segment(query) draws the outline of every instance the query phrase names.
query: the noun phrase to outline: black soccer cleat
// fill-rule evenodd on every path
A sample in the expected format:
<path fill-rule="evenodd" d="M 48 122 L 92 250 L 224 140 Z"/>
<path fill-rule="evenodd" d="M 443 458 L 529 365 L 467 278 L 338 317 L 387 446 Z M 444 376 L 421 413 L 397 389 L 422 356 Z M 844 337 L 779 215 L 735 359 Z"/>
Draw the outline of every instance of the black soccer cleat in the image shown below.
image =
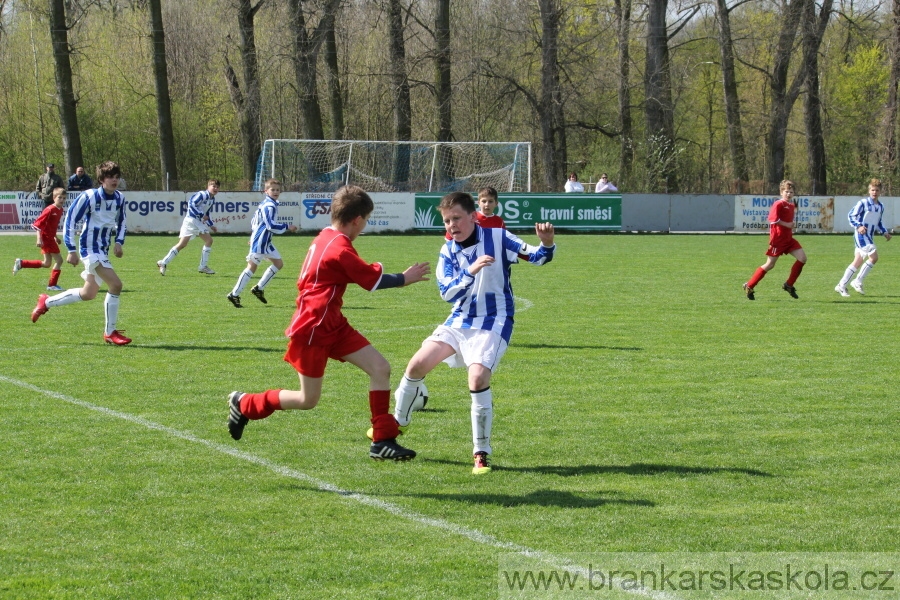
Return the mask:
<path fill-rule="evenodd" d="M 256 286 L 251 289 L 251 293 L 264 304 L 267 304 L 267 301 L 264 295 L 264 291 Z"/>
<path fill-rule="evenodd" d="M 243 430 L 246 425 L 250 420 L 240 412 L 240 401 L 244 393 L 237 391 L 233 391 L 229 396 L 228 400 L 229 408 L 228 427 L 231 437 L 235 440 L 240 440 L 242 436 Z"/>
<path fill-rule="evenodd" d="M 748 300 L 755 300 L 755 296 L 754 289 L 750 287 L 749 287 L 747 283 L 743 283 L 743 288 L 746 294 Z"/>
<path fill-rule="evenodd" d="M 240 297 L 229 293 L 227 297 L 228 300 L 237 308 L 242 308 L 241 300 Z"/>
<path fill-rule="evenodd" d="M 369 456 L 375 460 L 384 460 L 405 461 L 415 458 L 416 452 L 410 449 L 405 448 L 396 443 L 395 439 L 388 439 L 377 442 L 373 442 L 370 448 Z"/>
<path fill-rule="evenodd" d="M 796 291 L 795 287 L 785 282 L 783 285 L 783 290 L 789 293 L 792 298 L 797 299 L 799 298 Z"/>

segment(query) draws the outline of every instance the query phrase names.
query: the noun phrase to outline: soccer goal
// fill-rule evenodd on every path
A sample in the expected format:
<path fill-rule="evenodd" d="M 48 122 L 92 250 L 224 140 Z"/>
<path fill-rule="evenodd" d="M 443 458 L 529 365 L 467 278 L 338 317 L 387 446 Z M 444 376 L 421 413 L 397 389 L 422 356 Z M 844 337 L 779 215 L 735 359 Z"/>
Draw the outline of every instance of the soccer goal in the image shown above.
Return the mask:
<path fill-rule="evenodd" d="M 265 142 L 259 159 L 254 185 L 254 190 L 262 190 L 266 179 L 275 178 L 282 182 L 285 190 L 306 192 L 333 191 L 345 184 L 358 185 L 371 192 L 439 192 L 462 191 L 475 192 L 482 187 L 491 186 L 502 192 L 528 192 L 531 188 L 531 142 L 424 142 L 270 139 Z"/>

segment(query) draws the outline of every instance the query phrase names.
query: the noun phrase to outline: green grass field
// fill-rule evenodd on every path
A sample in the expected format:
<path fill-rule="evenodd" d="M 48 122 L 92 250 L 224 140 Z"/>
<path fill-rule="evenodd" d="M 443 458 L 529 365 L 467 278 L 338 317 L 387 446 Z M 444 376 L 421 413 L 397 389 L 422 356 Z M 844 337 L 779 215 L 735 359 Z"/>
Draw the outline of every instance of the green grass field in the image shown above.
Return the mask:
<path fill-rule="evenodd" d="M 515 265 L 513 280 L 520 307 L 512 344 L 494 378 L 494 472 L 478 478 L 471 474 L 469 400 L 463 371 L 440 365 L 427 379 L 431 400 L 401 441 L 420 454 L 408 464 L 369 460 L 367 377 L 349 365 L 330 362 L 322 400 L 316 410 L 286 412 L 249 424 L 240 443 L 232 441 L 225 426 L 228 392 L 298 387 L 296 372 L 283 360 L 285 328 L 293 311 L 296 277 L 311 237 L 285 235 L 275 241 L 287 264 L 267 290 L 268 306 L 244 292 L 244 309 L 236 310 L 225 299 L 244 263 L 246 237 L 218 237 L 210 263 L 218 275 L 198 275 L 199 241 L 192 242 L 161 278 L 154 265 L 176 238 L 132 235 L 115 267 L 124 282 L 119 325 L 134 342 L 129 348 L 104 345 L 102 299 L 53 309 L 34 325 L 29 315 L 50 271 L 9 272 L 15 257 L 37 258 L 32 236 L 0 236 L 0 263 L 5 265 L 0 295 L 0 598 L 487 598 L 498 596 L 498 562 L 510 552 L 563 561 L 591 552 L 898 552 L 898 403 L 895 390 L 900 340 L 894 335 L 900 300 L 900 246 L 880 241 L 881 260 L 866 282 L 867 296 L 839 297 L 832 289 L 853 255 L 850 236 L 801 236 L 810 259 L 794 300 L 780 289 L 793 259 L 783 257 L 749 303 L 739 287 L 764 260 L 765 236 L 559 235 L 557 259 L 545 266 Z M 345 314 L 391 362 L 395 383 L 422 340 L 449 312 L 432 282 L 372 294 L 353 287 L 345 296 Z M 356 243 L 361 255 L 393 272 L 438 255 L 439 236 L 363 236 Z M 80 270 L 66 265 L 59 284 L 76 288 Z"/>

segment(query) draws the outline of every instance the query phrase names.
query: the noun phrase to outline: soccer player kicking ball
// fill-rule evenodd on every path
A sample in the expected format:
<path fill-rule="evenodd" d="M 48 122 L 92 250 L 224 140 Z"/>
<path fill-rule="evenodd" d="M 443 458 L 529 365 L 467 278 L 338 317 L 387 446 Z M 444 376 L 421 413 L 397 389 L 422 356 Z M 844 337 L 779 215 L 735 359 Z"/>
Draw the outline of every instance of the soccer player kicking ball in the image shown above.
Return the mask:
<path fill-rule="evenodd" d="M 199 191 L 192 195 L 189 200 L 186 214 L 180 231 L 178 243 L 170 249 L 166 256 L 156 263 L 161 275 L 165 275 L 167 266 L 188 244 L 195 237 L 199 236 L 204 243 L 201 254 L 198 272 L 211 275 L 216 274 L 208 265 L 213 240 L 210 232 L 217 231 L 209 215 L 215 201 L 215 197 L 219 190 L 220 184 L 219 179 L 209 179 L 206 190 Z"/>
<path fill-rule="evenodd" d="M 473 474 L 479 475 L 491 471 L 488 455 L 492 452 L 490 443 L 493 415 L 492 406 L 491 377 L 507 348 L 513 330 L 514 300 L 510 281 L 511 267 L 523 253 L 531 264 L 542 265 L 552 260 L 555 250 L 553 225 L 549 223 L 536 223 L 535 230 L 541 242 L 540 246 L 530 246 L 506 230 L 499 228 L 487 229 L 478 225 L 473 197 L 467 193 L 455 192 L 442 197 L 439 207 L 446 230 L 452 237 L 441 249 L 436 270 L 441 297 L 454 306 L 448 319 L 429 336 L 408 363 L 405 373 L 395 393 L 395 418 L 399 426 L 404 427 L 410 423 L 413 404 L 427 374 L 443 361 L 452 367 L 466 367 L 471 400 L 474 463 Z"/>
<path fill-rule="evenodd" d="M 748 300 L 755 300 L 755 287 L 775 265 L 780 255 L 791 254 L 796 260 L 791 268 L 789 276 L 782 287 L 792 298 L 798 298 L 794 284 L 800 275 L 807 260 L 806 255 L 800 244 L 793 236 L 794 223 L 796 204 L 793 199 L 795 194 L 793 181 L 785 180 L 780 183 L 781 198 L 773 204 L 768 217 L 770 228 L 770 243 L 766 253 L 767 258 L 765 263 L 757 268 L 750 280 L 742 285 Z"/>
<path fill-rule="evenodd" d="M 235 440 L 240 439 L 247 421 L 266 418 L 277 410 L 314 409 L 320 398 L 326 364 L 329 358 L 353 364 L 369 375 L 369 404 L 374 435 L 369 454 L 372 459 L 409 460 L 416 456 L 415 452 L 396 443 L 399 430 L 396 420 L 389 412 L 390 392 L 390 365 L 368 340 L 351 326 L 341 311 L 342 298 L 348 284 L 354 283 L 369 291 L 399 287 L 426 280 L 429 269 L 428 262 L 413 264 L 402 273 L 385 274 L 381 263 L 367 264 L 357 253 L 352 243 L 364 229 L 375 204 L 366 192 L 355 186 L 344 186 L 335 193 L 331 205 L 331 226 L 327 227 L 313 240 L 303 264 L 298 282 L 297 308 L 285 333 L 290 338 L 285 358 L 299 373 L 300 391 L 270 389 L 261 393 L 232 392 L 229 397 L 228 429 Z"/>
<path fill-rule="evenodd" d="M 51 308 L 94 299 L 98 294 L 101 280 L 108 286 L 104 304 L 106 321 L 104 339 L 108 344 L 127 345 L 132 341 L 116 329 L 120 295 L 123 285 L 109 260 L 108 252 L 112 235 L 114 243 L 113 253 L 118 259 L 123 256 L 123 246 L 126 232 L 124 196 L 117 189 L 120 178 L 120 169 L 118 163 L 107 161 L 97 167 L 97 178 L 101 187 L 83 192 L 75 201 L 66 214 L 63 240 L 69 251 L 66 261 L 74 266 L 79 264 L 79 256 L 75 244 L 76 227 L 80 222 L 85 223 L 77 243 L 80 249 L 80 260 L 84 266 L 82 277 L 85 283 L 81 289 L 69 289 L 51 297 L 41 294 L 31 316 L 34 323 Z"/>

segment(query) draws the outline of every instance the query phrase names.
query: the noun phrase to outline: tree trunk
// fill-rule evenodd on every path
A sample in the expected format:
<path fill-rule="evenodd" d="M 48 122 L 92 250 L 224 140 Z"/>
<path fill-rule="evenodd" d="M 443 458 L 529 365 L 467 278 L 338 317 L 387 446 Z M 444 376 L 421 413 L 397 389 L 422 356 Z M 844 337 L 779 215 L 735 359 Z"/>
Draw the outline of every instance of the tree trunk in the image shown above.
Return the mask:
<path fill-rule="evenodd" d="M 896 173 L 898 169 L 897 160 L 898 155 L 897 132 L 898 104 L 898 86 L 900 86 L 900 0 L 893 0 L 892 7 L 890 69 L 888 95 L 884 125 L 885 137 L 884 149 L 888 168 L 892 173 Z"/>
<path fill-rule="evenodd" d="M 261 99 L 257 52 L 255 44 L 255 15 L 266 0 L 261 0 L 255 6 L 251 6 L 251 0 L 237 0 L 236 8 L 241 39 L 240 48 L 246 93 L 242 93 L 238 80 L 225 55 L 226 77 L 232 101 L 239 116 L 242 145 L 242 165 L 244 178 L 252 182 L 255 178 L 258 158 L 261 151 L 261 130 L 260 123 Z"/>
<path fill-rule="evenodd" d="M 450 17 L 450 0 L 437 0 L 435 24 L 435 96 L 438 120 L 438 130 L 437 141 L 442 142 L 452 141 L 452 115 L 451 60 L 450 37 L 451 30 Z M 454 176 L 452 165 L 452 149 L 443 145 L 438 148 L 438 164 L 437 173 L 438 187 L 444 187 Z"/>
<path fill-rule="evenodd" d="M 618 99 L 620 138 L 620 164 L 618 177 L 620 188 L 624 188 L 632 184 L 631 180 L 634 158 L 634 137 L 631 110 L 630 79 L 630 56 L 629 49 L 632 0 L 615 0 L 615 8 L 619 74 L 618 85 Z"/>
<path fill-rule="evenodd" d="M 403 11 L 400 0 L 390 0 L 389 7 L 389 45 L 391 80 L 391 84 L 393 95 L 393 109 L 395 140 L 400 141 L 411 141 L 411 105 L 408 75 L 406 69 L 406 53 L 404 36 Z M 394 180 L 401 184 L 407 182 L 409 177 L 409 145 L 397 145 L 394 158 Z"/>
<path fill-rule="evenodd" d="M 561 191 L 565 185 L 567 160 L 566 136 L 558 54 L 559 31 L 562 14 L 562 8 L 558 0 L 539 0 L 542 32 L 541 41 L 541 89 L 539 102 L 540 124 L 542 135 L 542 159 L 546 188 L 550 191 Z"/>
<path fill-rule="evenodd" d="M 343 96 L 341 86 L 335 27 L 336 16 L 331 14 L 325 33 L 325 60 L 331 119 L 331 139 L 338 140 L 344 139 L 344 111 Z"/>
<path fill-rule="evenodd" d="M 784 175 L 785 148 L 788 120 L 796 97 L 787 90 L 789 65 L 796 35 L 805 4 L 815 0 L 792 0 L 784 15 L 773 62 L 773 68 L 770 77 L 770 88 L 771 102 L 769 123 L 766 140 L 767 144 L 766 158 L 767 162 L 767 193 L 776 194 Z"/>
<path fill-rule="evenodd" d="M 157 101 L 157 112 L 159 135 L 159 143 L 161 166 L 161 183 L 162 189 L 178 189 L 178 183 L 173 126 L 171 114 L 171 103 L 168 82 L 166 50 L 161 7 L 161 0 L 149 0 L 148 4 L 150 15 L 153 67 Z"/>
<path fill-rule="evenodd" d="M 302 118 L 301 134 L 304 139 L 325 139 L 317 88 L 317 59 L 328 28 L 329 17 L 333 17 L 339 6 L 341 0 L 328 0 L 322 8 L 322 15 L 316 28 L 310 33 L 307 29 L 306 19 L 303 9 L 303 0 L 288 0 L 294 54 L 293 58 L 296 82 L 299 99 L 299 111 Z"/>
<path fill-rule="evenodd" d="M 659 179 L 653 184 L 651 190 L 671 193 L 679 191 L 677 173 L 674 133 L 674 111 L 671 93 L 670 68 L 666 14 L 669 0 L 649 0 L 648 6 L 646 50 L 646 65 L 644 78 L 646 127 L 648 134 L 648 168 L 651 174 L 659 173 Z"/>
<path fill-rule="evenodd" d="M 83 166 L 83 156 L 73 83 L 64 0 L 50 0 L 50 29 L 54 58 L 58 109 L 60 117 L 63 150 L 65 155 L 65 174 L 73 173 L 78 166 Z"/>
<path fill-rule="evenodd" d="M 749 173 L 747 165 L 742 129 L 740 110 L 740 103 L 737 86 L 730 19 L 730 10 L 727 6 L 726 0 L 716 0 L 717 6 L 717 17 L 719 28 L 719 39 L 721 55 L 726 123 L 734 178 L 736 185 L 734 190 L 738 193 L 746 193 L 749 189 Z"/>
<path fill-rule="evenodd" d="M 810 195 L 827 195 L 827 178 L 825 148 L 821 114 L 821 103 L 819 93 L 818 52 L 831 12 L 832 0 L 823 0 L 820 16 L 816 18 L 816 2 L 808 2 L 804 12 L 804 30 L 803 34 L 804 62 L 806 73 L 806 95 L 804 99 L 804 120 L 806 131 L 808 158 L 808 175 L 810 182 Z"/>

